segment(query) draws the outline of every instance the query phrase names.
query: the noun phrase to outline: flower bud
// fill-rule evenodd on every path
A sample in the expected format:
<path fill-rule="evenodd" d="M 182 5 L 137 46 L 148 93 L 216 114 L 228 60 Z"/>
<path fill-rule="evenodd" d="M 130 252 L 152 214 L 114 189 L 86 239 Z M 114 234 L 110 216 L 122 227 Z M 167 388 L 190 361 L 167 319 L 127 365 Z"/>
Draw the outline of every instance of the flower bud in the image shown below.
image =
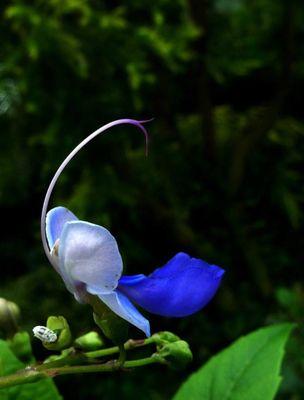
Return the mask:
<path fill-rule="evenodd" d="M 29 363 L 33 361 L 33 359 L 31 343 L 29 334 L 25 331 L 23 331 L 15 334 L 11 339 L 7 340 L 7 342 L 11 350 L 15 355 L 16 357 L 25 363 Z"/>
<path fill-rule="evenodd" d="M 175 342 L 180 340 L 180 338 L 176 335 L 168 331 L 161 331 L 163 332 L 159 332 L 151 336 L 154 338 L 155 342 L 157 345 L 161 345 L 167 343 Z"/>
<path fill-rule="evenodd" d="M 74 341 L 74 346 L 83 350 L 88 351 L 93 351 L 101 348 L 104 347 L 104 343 L 102 339 L 98 334 L 97 332 L 93 331 L 91 331 L 86 334 L 79 337 Z"/>
<path fill-rule="evenodd" d="M 43 362 L 44 364 L 50 362 L 56 361 L 63 360 L 67 358 L 71 359 L 71 357 L 74 353 L 75 355 L 75 349 L 74 349 L 70 347 L 61 351 L 60 354 L 53 354 L 46 358 Z"/>
<path fill-rule="evenodd" d="M 61 350 L 66 348 L 69 347 L 72 341 L 72 337 L 70 329 L 68 323 L 64 317 L 62 316 L 50 316 L 47 321 L 47 328 L 53 331 L 57 336 L 57 340 L 54 342 L 49 343 L 43 342 L 44 347 L 48 349 L 49 350 Z"/>
<path fill-rule="evenodd" d="M 20 310 L 18 306 L 13 302 L 7 300 L 3 298 L 0 298 L 0 330 L 2 330 L 6 332 L 9 336 L 11 336 L 18 331 L 17 322 L 19 318 L 20 314 Z"/>
<path fill-rule="evenodd" d="M 181 369 L 185 367 L 189 363 L 192 361 L 193 357 L 192 353 L 189 347 L 188 343 L 182 340 L 180 340 L 173 342 L 169 342 L 163 346 L 158 349 L 157 355 L 166 363 L 173 369 Z"/>

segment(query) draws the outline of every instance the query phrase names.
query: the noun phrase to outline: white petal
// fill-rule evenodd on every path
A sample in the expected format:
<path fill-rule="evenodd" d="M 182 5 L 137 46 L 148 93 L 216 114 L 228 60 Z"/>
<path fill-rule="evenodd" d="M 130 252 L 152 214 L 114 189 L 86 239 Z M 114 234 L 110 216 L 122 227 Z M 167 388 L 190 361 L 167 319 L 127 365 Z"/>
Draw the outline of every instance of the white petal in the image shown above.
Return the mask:
<path fill-rule="evenodd" d="M 97 294 L 99 298 L 116 314 L 141 330 L 145 333 L 148 338 L 150 335 L 150 326 L 149 322 L 135 307 L 126 296 L 117 290 L 112 293 L 108 294 L 99 294 L 92 288 L 88 287 L 87 290 L 93 294 Z"/>
<path fill-rule="evenodd" d="M 77 281 L 97 287 L 100 293 L 111 293 L 117 286 L 123 268 L 121 256 L 115 239 L 107 229 L 97 225 L 82 221 L 72 221 L 65 224 L 60 238 L 59 251 L 59 265 L 62 275 L 68 278 L 71 283 Z"/>
<path fill-rule="evenodd" d="M 59 206 L 61 207 L 56 207 L 52 209 L 47 213 L 46 220 L 46 234 L 49 246 L 51 251 L 56 241 L 60 238 L 60 236 L 63 228 L 66 222 L 73 221 L 78 219 L 73 213 L 66 208 Z"/>

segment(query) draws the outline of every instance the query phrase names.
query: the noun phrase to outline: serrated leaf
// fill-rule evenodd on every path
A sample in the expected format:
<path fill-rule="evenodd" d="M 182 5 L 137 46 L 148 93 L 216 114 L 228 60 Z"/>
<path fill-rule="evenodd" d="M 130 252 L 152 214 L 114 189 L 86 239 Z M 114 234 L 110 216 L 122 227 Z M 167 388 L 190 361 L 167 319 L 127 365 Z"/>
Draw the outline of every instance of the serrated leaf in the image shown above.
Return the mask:
<path fill-rule="evenodd" d="M 43 380 L 33 383 L 21 385 L 4 389 L 0 389 L 0 400 L 61 400 L 62 398 L 57 391 L 56 387 L 51 379 L 43 379 Z M 26 366 L 19 360 L 18 360 L 11 350 L 6 342 L 0 339 L 0 376 L 8 375 L 17 371 L 24 368 Z"/>
<path fill-rule="evenodd" d="M 272 400 L 277 392 L 281 380 L 280 371 L 282 361 L 284 353 L 284 347 L 291 331 L 295 325 L 286 323 L 272 326 L 260 329 L 239 339 L 230 346 L 212 358 L 200 369 L 196 373 L 192 374 L 189 378 L 181 387 L 174 397 L 175 400 Z"/>

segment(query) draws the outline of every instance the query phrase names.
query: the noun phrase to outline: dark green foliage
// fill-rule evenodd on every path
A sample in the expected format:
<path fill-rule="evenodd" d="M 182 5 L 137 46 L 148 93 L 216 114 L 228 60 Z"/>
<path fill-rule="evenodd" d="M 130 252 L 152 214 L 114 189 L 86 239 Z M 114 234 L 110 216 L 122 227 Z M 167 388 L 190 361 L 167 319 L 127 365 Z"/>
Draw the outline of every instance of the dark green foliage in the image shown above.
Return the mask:
<path fill-rule="evenodd" d="M 118 127 L 110 134 L 98 139 L 76 158 L 60 178 L 51 204 L 68 206 L 80 218 L 106 226 L 116 237 L 121 249 L 127 273 L 148 273 L 165 262 L 178 251 L 185 251 L 225 268 L 227 273 L 216 299 L 204 311 L 185 319 L 167 319 L 150 316 L 153 330 L 172 330 L 189 342 L 195 359 L 187 372 L 174 372 L 151 366 L 145 375 L 138 371 L 117 377 L 80 376 L 71 383 L 71 377 L 57 379 L 64 398 L 143 399 L 158 400 L 171 398 L 184 377 L 197 368 L 213 353 L 239 336 L 270 321 L 297 320 L 301 332 L 303 295 L 303 203 L 304 117 L 302 107 L 304 51 L 304 8 L 300 0 L 278 1 L 181 0 L 129 1 L 57 0 L 46 1 L 3 0 L 1 4 L 0 29 L 0 203 L 2 219 L 0 238 L 1 266 L 0 296 L 16 302 L 22 310 L 22 325 L 28 329 L 45 322 L 47 315 L 64 315 L 80 334 L 94 327 L 90 308 L 76 303 L 44 256 L 39 236 L 39 222 L 42 199 L 52 175 L 67 153 L 88 134 L 99 126 L 116 118 L 131 117 L 141 119 L 156 117 L 148 126 L 151 138 L 149 157 L 145 159 L 143 137 L 132 127 Z M 282 398 L 294 396 L 303 397 L 303 361 L 296 349 L 304 347 L 302 335 L 298 334 L 287 356 Z M 41 346 L 37 346 L 37 357 L 41 356 Z M 132 329 L 132 338 L 140 334 Z"/>

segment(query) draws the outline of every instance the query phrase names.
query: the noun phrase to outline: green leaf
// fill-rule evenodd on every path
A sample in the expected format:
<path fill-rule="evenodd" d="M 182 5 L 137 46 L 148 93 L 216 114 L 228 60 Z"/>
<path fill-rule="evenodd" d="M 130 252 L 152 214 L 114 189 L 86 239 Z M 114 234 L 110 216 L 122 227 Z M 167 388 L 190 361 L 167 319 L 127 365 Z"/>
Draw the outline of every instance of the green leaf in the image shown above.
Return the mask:
<path fill-rule="evenodd" d="M 284 353 L 284 347 L 290 333 L 295 325 L 286 323 L 272 326 L 260 329 L 239 339 L 230 346 L 209 360 L 202 368 L 192 375 L 181 387 L 175 396 L 174 400 L 262 400 L 269 400 L 273 399 L 278 389 L 281 380 L 280 369 Z"/>
<path fill-rule="evenodd" d="M 62 399 L 57 390 L 56 387 L 51 379 L 46 379 L 36 382 L 17 386 L 4 389 L 0 389 L 0 400 L 58 400 Z M 0 339 L 0 376 L 8 375 L 17 371 L 24 368 L 26 366 L 19 360 L 18 360 L 11 350 L 6 342 Z"/>

